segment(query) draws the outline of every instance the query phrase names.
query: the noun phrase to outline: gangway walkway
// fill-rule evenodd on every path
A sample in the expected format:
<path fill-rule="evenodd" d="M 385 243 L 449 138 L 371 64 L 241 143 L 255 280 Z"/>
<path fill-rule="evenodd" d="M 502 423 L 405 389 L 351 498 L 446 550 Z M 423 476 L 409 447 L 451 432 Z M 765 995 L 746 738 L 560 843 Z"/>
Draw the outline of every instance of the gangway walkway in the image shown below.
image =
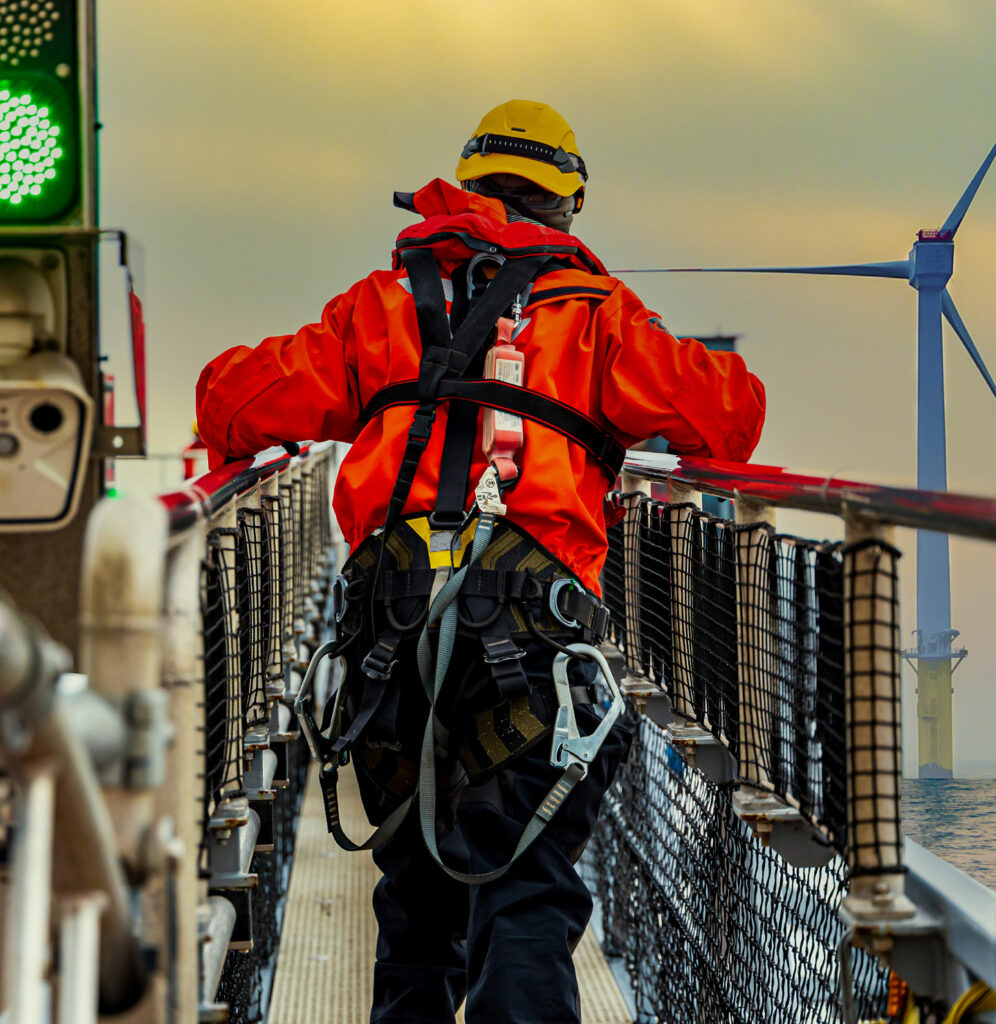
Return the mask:
<path fill-rule="evenodd" d="M 339 850 L 327 835 L 319 786 L 311 774 L 301 813 L 268 1024 L 357 1024 L 368 1019 L 377 926 L 371 908 L 371 894 L 379 874 L 369 854 L 350 854 Z M 594 937 L 589 930 L 576 952 L 584 1024 L 631 1024 L 632 1019 Z M 347 831 L 363 832 L 367 828 L 354 783 L 343 779 L 340 808 Z"/>

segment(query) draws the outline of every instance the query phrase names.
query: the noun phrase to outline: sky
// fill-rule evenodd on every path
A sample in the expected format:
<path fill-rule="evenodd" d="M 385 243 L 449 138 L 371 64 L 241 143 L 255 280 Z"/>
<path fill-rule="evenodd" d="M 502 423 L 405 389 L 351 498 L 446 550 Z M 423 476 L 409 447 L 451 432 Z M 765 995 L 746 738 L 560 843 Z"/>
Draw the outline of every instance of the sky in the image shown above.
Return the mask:
<path fill-rule="evenodd" d="M 411 219 L 390 204 L 393 190 L 414 190 L 437 175 L 451 180 L 459 151 L 485 111 L 511 97 L 553 104 L 572 124 L 591 177 L 576 232 L 610 268 L 877 261 L 905 258 L 919 228 L 940 226 L 996 139 L 996 3 L 975 0 L 613 0 L 354 2 L 335 0 L 98 0 L 101 222 L 125 230 L 144 245 L 143 297 L 148 321 L 151 448 L 171 452 L 188 440 L 197 372 L 216 353 L 318 320 L 324 303 L 376 267 L 388 267 L 394 237 Z M 767 425 L 753 461 L 901 486 L 915 483 L 916 295 L 903 281 L 711 275 L 634 275 L 625 279 L 677 335 L 737 332 L 743 357 L 768 388 Z M 956 760 L 994 760 L 990 726 L 996 716 L 996 642 L 991 626 L 996 549 L 979 541 L 952 543 L 953 623 L 971 654 L 955 675 Z M 996 495 L 996 402 L 953 334 L 945 330 L 949 488 L 969 493 Z M 996 169 L 980 191 L 957 236 L 952 295 L 983 356 L 996 373 Z M 915 625 L 913 535 L 901 530 L 904 642 Z M 778 526 L 813 537 L 841 535 L 835 519 L 785 512 Z M 904 676 L 907 724 L 912 725 L 913 676 Z"/>

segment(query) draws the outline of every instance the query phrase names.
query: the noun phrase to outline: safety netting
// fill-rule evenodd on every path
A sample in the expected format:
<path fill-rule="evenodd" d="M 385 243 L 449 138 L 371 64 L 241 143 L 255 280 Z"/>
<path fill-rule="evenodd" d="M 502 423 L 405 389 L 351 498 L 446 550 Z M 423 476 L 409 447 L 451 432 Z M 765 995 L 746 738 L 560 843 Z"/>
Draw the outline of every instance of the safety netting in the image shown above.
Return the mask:
<path fill-rule="evenodd" d="M 760 1021 L 782 1021 L 794 1024 L 837 1024 L 841 1021 L 837 948 L 844 931 L 836 912 L 847 886 L 845 861 L 839 856 L 820 868 L 794 868 L 771 848 L 762 845 L 732 809 L 732 785 L 716 785 L 672 748 L 663 729 L 648 718 L 631 713 L 634 747 L 606 799 L 582 867 L 598 900 L 605 953 L 624 963 L 638 1022 L 664 1024 L 700 1021 L 712 1024 L 756 1024 Z M 887 978 L 872 958 L 857 950 L 851 955 L 856 1003 L 861 1019 L 880 1019 L 885 1006 Z"/>
<path fill-rule="evenodd" d="M 237 507 L 217 516 L 207 534 L 202 567 L 201 608 L 204 680 L 203 737 L 204 741 L 202 869 L 212 893 L 230 897 L 239 909 L 237 946 L 227 953 L 215 1000 L 227 1004 L 229 1021 L 246 1023 L 264 1020 L 279 942 L 284 899 L 289 881 L 296 831 L 309 761 L 307 747 L 299 736 L 291 707 L 304 664 L 319 641 L 331 583 L 332 528 L 329 495 L 329 454 L 294 467 L 235 502 Z M 261 823 L 246 877 L 217 882 L 212 871 L 209 831 L 228 815 L 237 813 L 240 798 Z M 266 770 L 264 751 L 274 758 Z"/>
<path fill-rule="evenodd" d="M 624 655 L 628 680 L 650 705 L 653 717 L 629 710 L 636 737 L 632 753 L 610 792 L 583 865 L 599 901 L 607 953 L 623 959 L 640 1022 L 840 1022 L 837 949 L 844 931 L 836 913 L 852 877 L 901 871 L 898 621 L 895 549 L 873 538 L 858 544 L 821 543 L 777 533 L 766 523 L 740 525 L 705 513 L 692 504 L 669 504 L 641 495 L 615 494 L 608 507 L 610 548 L 601 583 L 613 617 L 613 641 Z M 772 795 L 810 826 L 810 841 L 827 849 L 822 866 L 796 867 L 762 842 L 736 812 L 736 796 L 745 792 Z M 670 738 L 676 728 L 690 723 L 712 735 L 727 753 L 727 771 L 705 773 L 684 758 Z M 886 978 L 871 958 L 855 951 L 853 985 L 859 1016 L 879 1018 L 885 1005 Z"/>
<path fill-rule="evenodd" d="M 612 612 L 613 640 L 624 654 L 629 672 L 657 686 L 675 715 L 708 730 L 729 752 L 737 780 L 793 806 L 847 860 L 852 874 L 894 871 L 901 866 L 899 673 L 897 551 L 876 538 L 853 544 L 818 542 L 777 533 L 768 523 L 739 524 L 704 513 L 692 504 L 670 504 L 640 495 L 613 495 L 609 509 L 624 517 L 609 530 L 610 548 L 603 575 L 603 595 Z"/>

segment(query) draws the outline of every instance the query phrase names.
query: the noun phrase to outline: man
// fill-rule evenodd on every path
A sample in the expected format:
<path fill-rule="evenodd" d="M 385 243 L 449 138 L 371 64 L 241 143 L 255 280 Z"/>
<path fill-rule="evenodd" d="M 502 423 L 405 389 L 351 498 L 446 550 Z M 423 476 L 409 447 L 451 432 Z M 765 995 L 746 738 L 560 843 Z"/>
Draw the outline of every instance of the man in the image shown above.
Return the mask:
<path fill-rule="evenodd" d="M 380 829 L 374 857 L 384 875 L 373 898 L 379 929 L 371 1021 L 375 1024 L 450 1023 L 465 995 L 467 1024 L 565 1024 L 581 1020 L 571 954 L 586 925 L 592 903 L 573 866 L 592 830 L 598 806 L 628 743 L 624 729 L 613 728 L 584 778 L 548 805 L 562 775 L 551 763 L 550 727 L 558 708 L 550 680 L 556 659 L 572 641 L 597 642 L 606 628 L 598 581 L 607 546 L 602 504 L 626 446 L 662 434 L 678 452 L 745 461 L 757 443 L 764 413 L 764 389 L 735 353 L 711 353 L 693 339 L 679 340 L 569 232 L 583 204 L 587 172 L 569 124 L 548 105 L 513 99 L 488 113 L 462 151 L 456 172 L 462 191 L 438 179 L 395 202 L 423 219 L 400 233 L 391 271 L 376 271 L 327 305 L 320 322 L 252 348 L 232 348 L 207 365 L 198 384 L 198 421 L 208 446 L 219 456 L 240 456 L 296 437 L 353 442 L 338 477 L 333 507 L 353 552 L 339 583 L 340 646 L 347 670 L 342 721 L 330 714 L 335 747 L 321 773 L 328 803 L 337 765 L 351 749 L 367 814 Z M 598 725 L 594 669 L 583 650 L 568 665 L 578 721 L 589 734 Z M 344 843 L 334 810 L 329 828 Z"/>

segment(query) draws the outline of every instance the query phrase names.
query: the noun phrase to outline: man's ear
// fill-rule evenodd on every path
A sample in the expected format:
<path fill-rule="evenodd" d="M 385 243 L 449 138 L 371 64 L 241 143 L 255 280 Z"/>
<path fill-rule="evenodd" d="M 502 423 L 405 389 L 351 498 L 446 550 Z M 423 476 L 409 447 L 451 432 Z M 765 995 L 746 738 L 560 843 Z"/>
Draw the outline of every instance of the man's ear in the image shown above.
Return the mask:
<path fill-rule="evenodd" d="M 572 211 L 575 215 L 581 211 L 584 201 L 584 194 L 583 190 L 580 190 L 574 194 L 574 199 L 575 203 L 573 211 Z"/>

